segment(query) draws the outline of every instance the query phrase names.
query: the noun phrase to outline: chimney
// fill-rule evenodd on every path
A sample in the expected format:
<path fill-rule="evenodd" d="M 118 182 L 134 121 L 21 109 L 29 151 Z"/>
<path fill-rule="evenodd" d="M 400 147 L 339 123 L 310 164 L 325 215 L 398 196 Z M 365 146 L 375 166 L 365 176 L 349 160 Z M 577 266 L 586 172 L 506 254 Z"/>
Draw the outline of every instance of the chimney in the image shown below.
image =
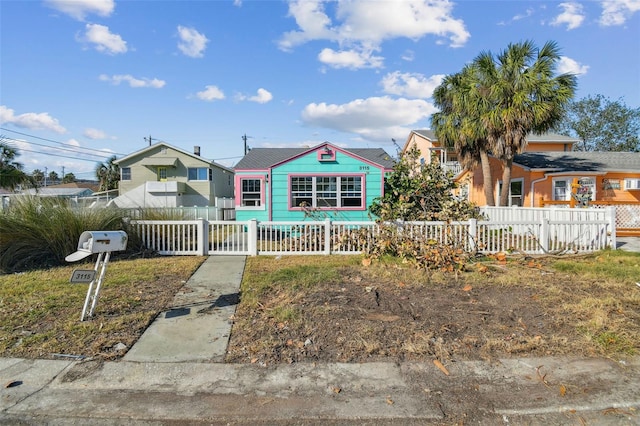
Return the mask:
<path fill-rule="evenodd" d="M 200 146 L 194 146 L 194 154 L 198 156 L 200 156 Z"/>

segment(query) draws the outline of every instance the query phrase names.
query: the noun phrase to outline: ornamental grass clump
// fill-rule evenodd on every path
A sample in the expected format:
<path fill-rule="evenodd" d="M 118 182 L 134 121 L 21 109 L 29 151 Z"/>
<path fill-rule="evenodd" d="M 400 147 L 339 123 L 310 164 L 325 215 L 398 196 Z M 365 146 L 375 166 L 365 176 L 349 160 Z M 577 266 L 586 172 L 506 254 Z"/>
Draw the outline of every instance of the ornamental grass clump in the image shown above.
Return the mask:
<path fill-rule="evenodd" d="M 65 199 L 25 196 L 13 198 L 8 208 L 0 214 L 0 272 L 6 273 L 65 264 L 65 257 L 76 251 L 79 238 L 82 232 L 90 230 L 124 230 L 122 213 L 117 209 L 73 209 Z"/>

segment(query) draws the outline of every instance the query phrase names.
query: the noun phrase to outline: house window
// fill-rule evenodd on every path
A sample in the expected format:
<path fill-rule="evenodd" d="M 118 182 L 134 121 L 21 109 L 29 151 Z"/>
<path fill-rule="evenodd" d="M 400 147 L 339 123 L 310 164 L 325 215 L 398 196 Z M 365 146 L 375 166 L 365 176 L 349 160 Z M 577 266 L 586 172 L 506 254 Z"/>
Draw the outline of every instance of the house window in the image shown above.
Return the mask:
<path fill-rule="evenodd" d="M 636 178 L 631 178 L 633 179 L 625 179 L 625 190 L 640 190 L 640 179 Z"/>
<path fill-rule="evenodd" d="M 512 179 L 510 183 L 509 200 L 509 206 L 517 206 L 521 207 L 523 204 L 523 178 L 519 178 L 517 179 Z M 502 188 L 502 182 L 499 182 L 498 189 L 498 197 L 499 199 Z"/>
<path fill-rule="evenodd" d="M 313 184 L 313 177 L 291 177 L 291 207 L 300 207 L 303 203 L 307 206 L 313 206 L 313 199 L 314 195 Z"/>
<path fill-rule="evenodd" d="M 304 203 L 305 206 L 315 208 L 362 208 L 364 204 L 362 182 L 362 176 L 292 176 L 290 179 L 291 197 L 290 201 L 293 208 L 299 207 Z"/>
<path fill-rule="evenodd" d="M 316 186 L 315 207 L 336 207 L 338 203 L 337 200 L 337 177 L 316 177 Z"/>
<path fill-rule="evenodd" d="M 555 180 L 553 186 L 553 200 L 568 200 L 570 196 L 570 183 L 566 180 Z"/>
<path fill-rule="evenodd" d="M 340 188 L 341 200 L 341 206 L 346 207 L 362 207 L 362 181 L 361 177 L 340 177 L 341 184 Z"/>
<path fill-rule="evenodd" d="M 591 195 L 590 200 L 595 200 L 596 187 L 595 186 L 595 178 L 585 178 L 585 177 L 577 179 L 574 177 L 565 177 L 553 180 L 553 200 L 566 201 L 571 200 L 572 192 L 574 192 L 573 184 L 575 180 L 579 186 L 575 192 L 590 193 Z"/>
<path fill-rule="evenodd" d="M 125 167 L 120 169 L 121 171 L 121 180 L 124 181 L 130 181 L 131 179 L 131 168 L 129 167 Z"/>
<path fill-rule="evenodd" d="M 212 170 L 208 168 L 188 168 L 188 181 L 212 181 Z"/>
<path fill-rule="evenodd" d="M 241 179 L 241 206 L 260 206 L 261 202 L 261 179 Z"/>
<path fill-rule="evenodd" d="M 166 181 L 167 181 L 167 168 L 165 167 L 158 167 L 157 172 L 158 180 L 163 182 Z"/>

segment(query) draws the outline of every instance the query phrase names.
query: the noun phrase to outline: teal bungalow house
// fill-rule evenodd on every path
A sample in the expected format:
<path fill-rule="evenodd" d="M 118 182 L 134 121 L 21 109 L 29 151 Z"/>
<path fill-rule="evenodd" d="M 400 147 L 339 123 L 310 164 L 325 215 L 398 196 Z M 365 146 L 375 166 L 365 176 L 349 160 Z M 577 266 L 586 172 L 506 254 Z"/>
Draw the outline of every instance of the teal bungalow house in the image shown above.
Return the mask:
<path fill-rule="evenodd" d="M 261 221 L 296 221 L 305 219 L 305 214 L 312 212 L 314 218 L 327 218 L 340 221 L 362 221 L 369 220 L 368 208 L 374 198 L 383 195 L 385 174 L 392 172 L 393 160 L 382 148 L 358 148 L 344 149 L 326 142 L 311 148 L 253 148 L 235 167 L 235 198 L 236 220 L 240 221 L 254 219 Z"/>

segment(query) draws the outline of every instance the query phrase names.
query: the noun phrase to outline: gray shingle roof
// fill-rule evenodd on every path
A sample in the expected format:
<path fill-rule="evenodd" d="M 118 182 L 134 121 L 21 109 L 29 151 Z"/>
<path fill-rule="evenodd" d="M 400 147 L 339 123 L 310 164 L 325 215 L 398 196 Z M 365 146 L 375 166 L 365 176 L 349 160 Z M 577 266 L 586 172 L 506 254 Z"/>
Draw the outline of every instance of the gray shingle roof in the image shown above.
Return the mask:
<path fill-rule="evenodd" d="M 262 170 L 267 169 L 277 164 L 308 151 L 314 150 L 319 147 L 311 148 L 253 148 L 238 162 L 234 168 L 236 170 Z M 390 155 L 382 148 L 352 148 L 348 149 L 342 148 L 338 148 L 360 157 L 386 168 L 393 168 L 394 162 Z"/>
<path fill-rule="evenodd" d="M 529 169 L 545 170 L 559 172 L 594 172 L 598 171 L 621 172 L 640 172 L 640 153 L 624 152 L 526 152 L 515 156 L 514 163 Z"/>

